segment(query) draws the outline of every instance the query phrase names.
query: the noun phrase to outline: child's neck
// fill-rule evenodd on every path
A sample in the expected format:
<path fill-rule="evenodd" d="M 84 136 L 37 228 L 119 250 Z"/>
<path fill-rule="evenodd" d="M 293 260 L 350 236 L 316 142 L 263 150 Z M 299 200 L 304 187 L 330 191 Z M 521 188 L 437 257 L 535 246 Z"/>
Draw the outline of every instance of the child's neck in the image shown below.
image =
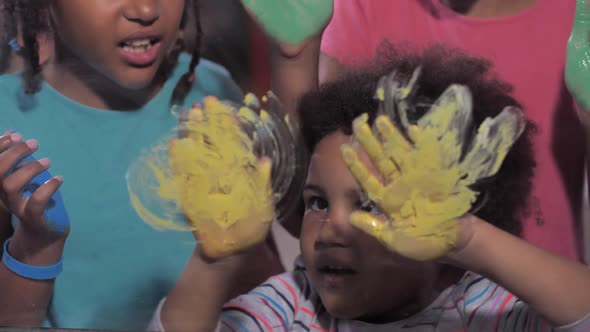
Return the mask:
<path fill-rule="evenodd" d="M 141 90 L 131 90 L 122 88 L 106 77 L 98 73 L 92 68 L 86 65 L 79 64 L 79 61 L 69 61 L 57 55 L 47 63 L 43 70 L 43 79 L 56 90 L 65 96 L 79 103 L 92 108 L 104 110 L 136 110 L 140 108 L 150 101 L 160 90 L 163 85 L 163 80 L 156 82 Z"/>
<path fill-rule="evenodd" d="M 492 18 L 510 16 L 521 12 L 531 7 L 538 0 L 440 0 L 443 4 L 457 12 L 469 17 L 478 18 Z"/>

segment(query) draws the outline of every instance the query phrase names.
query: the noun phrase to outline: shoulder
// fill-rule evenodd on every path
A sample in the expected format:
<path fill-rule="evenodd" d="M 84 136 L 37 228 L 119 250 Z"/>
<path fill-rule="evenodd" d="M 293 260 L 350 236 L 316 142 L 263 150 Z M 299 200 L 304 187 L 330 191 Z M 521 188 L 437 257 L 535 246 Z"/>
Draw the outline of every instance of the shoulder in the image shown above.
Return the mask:
<path fill-rule="evenodd" d="M 213 95 L 221 99 L 227 99 L 238 102 L 242 101 L 242 92 L 231 76 L 228 70 L 223 66 L 209 60 L 201 58 L 198 65 L 195 70 L 195 80 L 192 89 L 191 94 L 202 95 L 200 96 Z M 179 73 L 175 75 L 177 80 L 183 74 L 188 67 L 191 60 L 189 54 L 182 53 L 179 58 L 176 70 Z M 188 98 L 191 100 L 197 100 L 201 98 Z"/>
<path fill-rule="evenodd" d="M 317 296 L 311 288 L 304 271 L 297 270 L 272 277 L 262 284 L 251 291 L 232 300 L 225 305 L 223 312 L 225 318 L 231 317 L 234 322 L 239 321 L 243 324 L 249 323 L 262 327 L 266 326 L 268 330 L 283 326 L 289 326 L 295 322 L 312 321 L 319 303 Z M 229 324 L 227 320 L 223 320 L 225 324 Z"/>
<path fill-rule="evenodd" d="M 19 74 L 2 74 L 0 77 L 0 96 L 2 103 L 6 103 L 6 98 L 13 97 L 15 93 L 22 89 L 22 82 L 21 78 Z"/>
<path fill-rule="evenodd" d="M 528 322 L 535 321 L 540 318 L 530 310 L 527 305 L 503 287 L 488 279 L 472 272 L 467 272 L 463 279 L 458 283 L 455 289 L 456 304 L 464 319 L 465 326 L 480 330 L 487 330 L 498 324 L 513 327 L 507 330 L 519 331 L 524 329 Z"/>
<path fill-rule="evenodd" d="M 454 288 L 455 293 L 459 298 L 463 298 L 464 306 L 468 308 L 486 303 L 491 299 L 495 299 L 497 296 L 508 295 L 508 294 L 502 287 L 490 280 L 480 275 L 468 271 Z"/>
<path fill-rule="evenodd" d="M 197 74 L 202 74 L 214 76 L 226 79 L 231 79 L 231 76 L 228 70 L 223 66 L 205 58 L 201 58 L 196 70 Z"/>
<path fill-rule="evenodd" d="M 20 75 L 16 74 L 5 74 L 0 76 L 0 101 L 2 116 L 2 120 L 0 123 L 0 131 L 3 132 L 8 129 L 14 129 L 14 127 L 21 123 L 24 116 L 24 111 L 28 111 L 37 107 L 39 103 L 37 101 L 34 95 L 25 95 Z"/>

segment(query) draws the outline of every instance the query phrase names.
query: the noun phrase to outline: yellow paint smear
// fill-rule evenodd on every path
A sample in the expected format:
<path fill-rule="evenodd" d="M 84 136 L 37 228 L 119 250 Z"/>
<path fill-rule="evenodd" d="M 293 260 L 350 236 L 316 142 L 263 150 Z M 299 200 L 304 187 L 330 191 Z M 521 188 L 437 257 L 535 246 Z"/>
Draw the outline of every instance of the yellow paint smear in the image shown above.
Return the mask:
<path fill-rule="evenodd" d="M 153 154 L 141 160 L 146 166 L 143 171 L 157 183 L 154 188 L 157 195 L 154 200 L 168 202 L 171 207 L 170 212 L 176 210 L 183 213 L 187 220 L 188 227 L 178 224 L 178 213 L 155 213 L 142 204 L 136 192 L 129 190 L 133 206 L 141 217 L 148 223 L 160 229 L 182 230 L 187 228 L 196 232 L 203 250 L 211 257 L 221 257 L 259 242 L 265 238 L 273 216 L 273 205 L 270 178 L 270 161 L 266 159 L 259 160 L 254 153 L 253 140 L 243 129 L 241 125 L 243 119 L 253 119 L 253 113 L 244 108 L 239 110 L 212 97 L 206 97 L 202 109 L 196 108 L 192 109 L 184 126 L 186 133 L 186 137 L 170 139 L 168 149 L 159 145 L 155 150 L 168 150 L 167 159 Z"/>
<path fill-rule="evenodd" d="M 393 251 L 416 260 L 429 260 L 442 256 L 455 246 L 458 234 L 457 219 L 469 211 L 478 194 L 468 187 L 477 181 L 495 174 L 512 145 L 525 128 L 522 113 L 517 108 L 508 108 L 495 118 L 486 120 L 480 127 L 474 143 L 462 161 L 463 145 L 470 142 L 464 138 L 472 119 L 471 96 L 467 88 L 455 85 L 449 88 L 417 123 L 404 128 L 410 142 L 385 114 L 377 117 L 374 132 L 367 124 L 368 117 L 364 115 L 356 119 L 353 128 L 355 136 L 381 174 L 377 175 L 371 174 L 358 156 L 359 151 L 351 145 L 342 146 L 342 154 L 345 162 L 370 199 L 376 203 L 389 220 L 384 222 L 373 215 L 363 212 L 356 212 L 351 215 L 351 223 L 379 240 Z M 402 87 L 400 95 L 406 96 L 410 93 L 408 87 Z M 383 96 L 383 87 L 379 87 L 376 93 L 378 98 Z M 378 180 L 379 176 L 385 178 L 385 182 Z"/>

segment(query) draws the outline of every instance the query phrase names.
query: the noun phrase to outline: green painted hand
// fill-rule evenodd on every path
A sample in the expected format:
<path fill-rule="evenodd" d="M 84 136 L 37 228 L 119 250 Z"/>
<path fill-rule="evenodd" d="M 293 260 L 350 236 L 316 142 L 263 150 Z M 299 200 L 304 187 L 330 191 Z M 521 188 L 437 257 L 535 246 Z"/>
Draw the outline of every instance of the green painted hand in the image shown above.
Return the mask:
<path fill-rule="evenodd" d="M 568 88 L 579 106 L 586 111 L 590 111 L 590 11 L 590 0 L 578 0 L 573 28 L 567 46 L 567 52 L 565 78 Z"/>
<path fill-rule="evenodd" d="M 333 0 L 242 0 L 243 5 L 247 8 L 258 23 L 263 27 L 267 34 L 281 43 L 292 45 L 297 45 L 309 38 L 320 33 L 330 21 L 333 11 Z"/>

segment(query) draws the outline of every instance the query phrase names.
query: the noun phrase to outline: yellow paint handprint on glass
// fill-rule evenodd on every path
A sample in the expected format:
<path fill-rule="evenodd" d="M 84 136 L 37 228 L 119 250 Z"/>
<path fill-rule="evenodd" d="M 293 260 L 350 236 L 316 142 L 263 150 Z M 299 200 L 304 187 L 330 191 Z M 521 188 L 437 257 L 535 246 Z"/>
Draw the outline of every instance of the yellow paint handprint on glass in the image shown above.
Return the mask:
<path fill-rule="evenodd" d="M 487 118 L 473 135 L 471 94 L 465 86 L 451 85 L 414 124 L 408 118 L 416 118 L 416 109 L 410 101 L 420 69 L 417 69 L 410 80 L 405 84 L 398 81 L 395 74 L 381 79 L 375 96 L 380 102 L 379 114 L 372 128 L 368 124 L 368 118 L 366 114 L 356 119 L 353 125 L 354 136 L 367 153 L 380 175 L 375 177 L 360 160 L 355 144 L 342 146 L 343 159 L 370 199 L 380 208 L 383 218 L 361 211 L 353 212 L 350 220 L 353 225 L 376 238 L 392 251 L 414 260 L 429 260 L 441 257 L 455 247 L 459 232 L 457 219 L 469 211 L 479 195 L 470 187 L 478 181 L 494 175 L 499 169 L 504 158 L 512 145 L 524 130 L 525 122 L 521 110 L 509 106 L 493 119 Z"/>
<path fill-rule="evenodd" d="M 146 150 L 142 155 L 129 169 L 127 179 L 130 197 L 134 208 L 143 220 L 156 228 L 183 231 L 193 231 L 198 238 L 202 251 L 211 258 L 220 258 L 255 245 L 265 239 L 273 219 L 286 213 L 290 207 L 284 204 L 286 194 L 297 189 L 296 184 L 291 186 L 302 161 L 299 155 L 293 153 L 296 137 L 286 118 L 275 108 L 256 111 L 261 105 L 253 95 L 248 95 L 243 106 L 218 100 L 214 97 L 206 97 L 202 106 L 195 107 L 183 115 L 176 133 L 167 137 L 150 150 Z M 278 210 L 275 216 L 275 206 Z"/>

